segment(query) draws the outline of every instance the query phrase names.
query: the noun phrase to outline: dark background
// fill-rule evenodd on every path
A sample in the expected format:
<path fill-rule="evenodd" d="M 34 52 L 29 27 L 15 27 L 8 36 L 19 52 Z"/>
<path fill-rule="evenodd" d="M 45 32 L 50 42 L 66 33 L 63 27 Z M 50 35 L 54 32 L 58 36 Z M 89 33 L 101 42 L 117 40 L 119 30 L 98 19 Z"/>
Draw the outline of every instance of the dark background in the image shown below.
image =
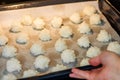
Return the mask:
<path fill-rule="evenodd" d="M 15 3 L 23 2 L 34 1 L 44 1 L 42 0 L 0 0 L 0 5 L 8 4 Z M 117 9 L 120 9 L 120 0 L 107 0 L 111 2 L 111 4 L 113 4 Z M 120 11 L 120 10 L 119 10 L 119 11 Z"/>
<path fill-rule="evenodd" d="M 0 0 L 0 5 L 9 4 L 18 3 L 31 1 L 44 1 L 42 0 Z M 113 4 L 120 12 L 120 0 L 107 0 L 111 2 L 111 4 Z"/>
<path fill-rule="evenodd" d="M 20 2 L 33 1 L 42 1 L 40 0 L 0 0 L 0 3 L 1 5 L 6 4 L 16 3 Z"/>
<path fill-rule="evenodd" d="M 15 3 L 25 2 L 32 1 L 44 1 L 42 0 L 0 0 L 0 5 L 8 4 Z"/>

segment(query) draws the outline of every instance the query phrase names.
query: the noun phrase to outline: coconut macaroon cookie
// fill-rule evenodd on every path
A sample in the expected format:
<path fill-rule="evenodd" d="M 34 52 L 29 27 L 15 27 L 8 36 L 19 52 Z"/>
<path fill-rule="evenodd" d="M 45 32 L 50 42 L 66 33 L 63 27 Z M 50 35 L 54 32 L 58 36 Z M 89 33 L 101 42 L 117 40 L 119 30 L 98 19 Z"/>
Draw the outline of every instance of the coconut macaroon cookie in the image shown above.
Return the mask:
<path fill-rule="evenodd" d="M 11 27 L 9 31 L 15 33 L 21 32 L 23 26 L 18 22 L 15 22 L 11 24 Z"/>
<path fill-rule="evenodd" d="M 30 51 L 33 56 L 41 55 L 39 54 L 44 54 L 45 52 L 44 46 L 41 44 L 40 44 L 35 43 L 31 46 Z"/>
<path fill-rule="evenodd" d="M 60 39 L 57 40 L 55 44 L 55 49 L 57 52 L 61 52 L 66 49 L 68 48 L 66 43 L 65 40 L 60 38 Z"/>
<path fill-rule="evenodd" d="M 115 52 L 115 53 L 120 55 L 120 46 L 119 42 L 115 41 L 114 42 L 110 42 L 107 48 L 107 50 L 114 52 Z"/>
<path fill-rule="evenodd" d="M 79 23 L 78 30 L 80 33 L 88 34 L 91 34 L 92 33 L 92 29 L 90 28 L 89 24 L 84 21 L 84 23 L 83 21 L 80 25 Z"/>
<path fill-rule="evenodd" d="M 23 15 L 21 22 L 22 24 L 26 26 L 30 26 L 31 25 L 33 20 L 31 15 Z"/>
<path fill-rule="evenodd" d="M 61 64 L 56 64 L 56 66 L 52 68 L 52 72 L 61 71 L 67 69 L 67 66 L 65 66 Z"/>
<path fill-rule="evenodd" d="M 85 15 L 89 16 L 97 12 L 97 11 L 95 7 L 91 5 L 88 5 L 84 7 L 83 12 Z"/>
<path fill-rule="evenodd" d="M 80 66 L 85 66 L 90 65 L 89 62 L 90 58 L 83 58 L 81 62 L 80 61 Z"/>
<path fill-rule="evenodd" d="M 39 39 L 43 41 L 50 41 L 51 39 L 50 31 L 46 29 L 45 29 L 41 31 L 39 35 Z"/>
<path fill-rule="evenodd" d="M 8 60 L 6 64 L 6 70 L 9 72 L 20 72 L 22 69 L 22 65 L 21 65 L 19 60 L 14 58 L 12 58 Z"/>
<path fill-rule="evenodd" d="M 69 18 L 73 23 L 78 24 L 82 22 L 82 19 L 79 13 L 76 12 L 72 14 Z"/>
<path fill-rule="evenodd" d="M 23 78 L 35 76 L 39 73 L 35 70 L 29 69 L 27 71 L 26 69 L 23 73 Z"/>
<path fill-rule="evenodd" d="M 100 48 L 99 48 L 95 46 L 91 46 L 86 53 L 86 56 L 90 58 L 92 58 L 98 56 L 101 52 Z"/>
<path fill-rule="evenodd" d="M 44 20 L 40 18 L 36 18 L 33 22 L 33 26 L 32 24 L 33 28 L 33 29 L 37 30 L 41 30 L 44 29 L 45 25 L 45 24 Z"/>
<path fill-rule="evenodd" d="M 53 28 L 60 28 L 61 27 L 63 23 L 63 19 L 60 17 L 55 17 L 51 20 L 51 24 Z"/>
<path fill-rule="evenodd" d="M 93 14 L 92 16 L 91 14 L 89 21 L 90 19 L 90 24 L 93 25 L 93 24 L 97 25 L 102 23 L 101 20 L 101 18 L 99 14 Z"/>
<path fill-rule="evenodd" d="M 7 44 L 8 43 L 8 39 L 7 36 L 3 35 L 0 35 L 0 46 L 3 46 Z"/>
<path fill-rule="evenodd" d="M 71 38 L 73 36 L 73 32 L 71 28 L 69 27 L 71 26 L 62 26 L 62 29 L 61 27 L 59 33 L 61 37 L 66 38 Z"/>
<path fill-rule="evenodd" d="M 61 57 L 63 64 L 69 67 L 74 67 L 75 66 L 77 61 L 76 58 L 75 51 L 70 49 L 68 49 L 64 50 L 61 54 Z"/>
<path fill-rule="evenodd" d="M 28 42 L 29 38 L 27 33 L 21 33 L 17 36 L 16 41 L 18 44 L 26 44 Z"/>
<path fill-rule="evenodd" d="M 17 80 L 17 77 L 15 75 L 11 74 L 6 74 L 5 76 L 4 74 L 1 80 Z"/>
<path fill-rule="evenodd" d="M 17 56 L 16 55 L 17 50 L 16 47 L 15 47 L 11 45 L 5 45 L 2 51 L 2 56 L 6 58 L 9 58 Z"/>
<path fill-rule="evenodd" d="M 41 55 L 39 56 L 35 59 L 34 65 L 37 70 L 37 71 L 42 72 L 43 72 L 47 71 L 49 67 L 50 59 L 48 57 Z"/>
<path fill-rule="evenodd" d="M 100 30 L 100 33 L 98 34 L 96 39 L 101 42 L 110 42 L 111 40 L 112 39 L 110 34 L 105 30 Z"/>
<path fill-rule="evenodd" d="M 80 37 L 77 41 L 77 43 L 80 47 L 85 48 L 89 48 L 90 47 L 90 43 L 89 39 L 87 35 L 84 35 Z"/>

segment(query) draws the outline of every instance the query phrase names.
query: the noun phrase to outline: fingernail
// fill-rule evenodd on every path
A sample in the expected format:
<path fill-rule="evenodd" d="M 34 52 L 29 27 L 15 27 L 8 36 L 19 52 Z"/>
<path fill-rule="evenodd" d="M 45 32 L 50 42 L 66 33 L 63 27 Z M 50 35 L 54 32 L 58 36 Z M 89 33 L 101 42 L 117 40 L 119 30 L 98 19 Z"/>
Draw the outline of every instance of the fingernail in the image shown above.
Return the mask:
<path fill-rule="evenodd" d="M 77 70 L 76 68 L 73 68 L 72 71 L 73 72 Z"/>

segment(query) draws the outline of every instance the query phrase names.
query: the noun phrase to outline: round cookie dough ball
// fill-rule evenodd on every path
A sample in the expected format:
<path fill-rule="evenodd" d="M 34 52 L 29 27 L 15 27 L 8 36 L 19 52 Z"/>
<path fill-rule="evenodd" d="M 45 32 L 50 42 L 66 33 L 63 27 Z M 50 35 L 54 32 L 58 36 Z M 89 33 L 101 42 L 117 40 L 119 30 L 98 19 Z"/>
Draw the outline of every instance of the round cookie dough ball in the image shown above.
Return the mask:
<path fill-rule="evenodd" d="M 53 28 L 60 28 L 63 23 L 63 19 L 60 17 L 55 17 L 51 20 L 51 24 Z"/>
<path fill-rule="evenodd" d="M 89 62 L 90 59 L 88 58 L 83 58 L 81 62 L 80 61 L 80 66 L 85 66 L 90 65 Z"/>
<path fill-rule="evenodd" d="M 91 25 L 96 24 L 94 25 L 101 24 L 101 19 L 99 14 L 94 14 L 90 16 L 90 23 Z"/>
<path fill-rule="evenodd" d="M 101 42 L 108 42 L 112 40 L 110 39 L 112 39 L 110 34 L 105 30 L 100 30 L 100 32 L 97 37 L 96 39 Z"/>
<path fill-rule="evenodd" d="M 39 39 L 43 41 L 50 41 L 51 39 L 50 31 L 46 29 L 45 29 L 41 31 L 39 35 Z"/>
<path fill-rule="evenodd" d="M 78 39 L 77 42 L 78 45 L 83 48 L 89 48 L 90 46 L 90 42 L 88 36 L 84 35 Z"/>
<path fill-rule="evenodd" d="M 21 67 L 20 61 L 14 58 L 12 58 L 8 60 L 6 64 L 6 68 L 8 72 L 17 72 L 15 71 L 20 72 L 22 69 L 22 65 Z"/>
<path fill-rule="evenodd" d="M 21 23 L 26 26 L 30 26 L 32 24 L 32 20 L 33 20 L 31 15 L 24 15 L 22 18 Z"/>
<path fill-rule="evenodd" d="M 92 58 L 98 56 L 101 52 L 100 48 L 99 48 L 95 46 L 91 47 L 93 46 L 91 46 L 86 53 L 86 56 L 90 58 Z"/>
<path fill-rule="evenodd" d="M 35 76 L 39 73 L 35 70 L 29 69 L 27 71 L 26 69 L 23 73 L 23 78 Z"/>
<path fill-rule="evenodd" d="M 112 42 L 110 42 L 107 48 L 107 50 L 114 52 L 119 55 L 120 55 L 120 44 L 116 41 Z"/>
<path fill-rule="evenodd" d="M 11 27 L 9 31 L 15 33 L 21 32 L 23 26 L 18 22 L 14 23 L 11 25 Z"/>
<path fill-rule="evenodd" d="M 66 43 L 65 40 L 64 40 L 60 38 L 60 39 L 57 40 L 55 44 L 55 50 L 59 52 L 61 52 L 66 49 L 68 48 Z"/>
<path fill-rule="evenodd" d="M 65 66 L 61 64 L 57 64 L 56 66 L 52 68 L 52 72 L 61 71 L 67 69 L 67 66 Z"/>
<path fill-rule="evenodd" d="M 97 12 L 97 11 L 95 7 L 91 5 L 88 5 L 84 7 L 83 12 L 85 15 L 89 16 Z"/>
<path fill-rule="evenodd" d="M 45 24 L 44 20 L 40 18 L 36 18 L 33 22 L 33 29 L 37 30 L 41 30 L 44 29 L 45 25 Z"/>
<path fill-rule="evenodd" d="M 77 24 L 81 23 L 82 19 L 79 13 L 75 12 L 77 13 L 73 13 L 70 17 L 69 19 L 74 23 Z"/>
<path fill-rule="evenodd" d="M 8 43 L 8 39 L 7 36 L 3 35 L 0 35 L 0 46 L 3 46 L 7 44 Z"/>
<path fill-rule="evenodd" d="M 49 66 L 50 60 L 48 57 L 42 55 L 38 56 L 35 60 L 34 65 L 36 69 L 40 72 L 44 72 L 48 70 Z"/>
<path fill-rule="evenodd" d="M 92 33 L 92 31 L 89 25 L 88 26 L 88 22 L 87 24 L 85 21 L 83 22 L 80 24 L 79 23 L 78 30 L 80 33 L 88 34 Z"/>
<path fill-rule="evenodd" d="M 11 45 L 8 45 L 4 46 L 4 47 L 2 51 L 2 56 L 6 58 L 10 58 L 16 56 L 17 49 L 13 46 Z"/>
<path fill-rule="evenodd" d="M 63 62 L 68 64 L 72 62 L 75 62 L 76 60 L 76 56 L 74 50 L 68 49 L 67 49 L 63 51 L 61 55 L 61 58 Z"/>
<path fill-rule="evenodd" d="M 39 54 L 44 54 L 45 52 L 45 50 L 42 44 L 39 44 L 35 43 L 31 46 L 30 51 L 33 56 L 41 55 Z"/>
<path fill-rule="evenodd" d="M 59 32 L 60 36 L 64 38 L 68 38 L 72 37 L 73 33 L 71 28 L 69 27 L 71 26 L 62 26 L 62 27 Z"/>
<path fill-rule="evenodd" d="M 7 75 L 3 75 L 2 80 L 17 80 L 17 77 L 15 75 L 11 74 L 5 74 Z"/>
<path fill-rule="evenodd" d="M 29 39 L 28 34 L 24 33 L 21 33 L 17 36 L 16 41 L 18 44 L 24 44 L 28 43 Z"/>

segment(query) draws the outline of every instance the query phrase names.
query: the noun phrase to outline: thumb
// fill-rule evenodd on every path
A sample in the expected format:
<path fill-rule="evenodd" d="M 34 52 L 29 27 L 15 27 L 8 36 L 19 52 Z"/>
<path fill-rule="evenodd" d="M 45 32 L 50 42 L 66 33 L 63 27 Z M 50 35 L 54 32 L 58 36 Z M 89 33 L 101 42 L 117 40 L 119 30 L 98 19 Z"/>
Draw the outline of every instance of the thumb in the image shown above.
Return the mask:
<path fill-rule="evenodd" d="M 90 65 L 95 66 L 99 66 L 97 65 L 101 64 L 100 56 L 96 56 L 98 57 L 91 58 L 89 61 Z"/>
<path fill-rule="evenodd" d="M 100 55 L 89 60 L 89 62 L 92 66 L 96 66 L 100 64 L 103 64 L 104 66 L 107 65 L 112 65 L 119 59 L 119 55 L 118 57 L 115 53 L 108 51 L 103 51 Z"/>
<path fill-rule="evenodd" d="M 108 51 L 103 51 L 100 56 L 100 60 L 103 65 L 112 66 L 114 65 L 112 64 L 114 64 L 118 61 L 119 61 L 120 58 L 116 53 Z"/>

